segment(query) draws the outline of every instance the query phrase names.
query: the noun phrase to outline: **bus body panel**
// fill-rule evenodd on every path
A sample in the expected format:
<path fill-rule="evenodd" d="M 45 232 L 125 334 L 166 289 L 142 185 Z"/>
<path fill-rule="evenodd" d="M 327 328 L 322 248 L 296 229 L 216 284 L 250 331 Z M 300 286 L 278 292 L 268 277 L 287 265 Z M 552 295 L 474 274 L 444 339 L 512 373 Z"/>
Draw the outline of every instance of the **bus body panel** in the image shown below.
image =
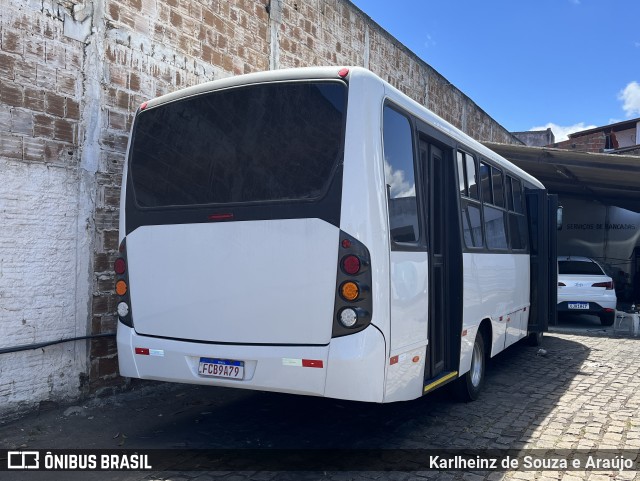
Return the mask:
<path fill-rule="evenodd" d="M 468 333 L 462 337 L 460 364 L 460 374 L 469 371 L 474 340 L 482 320 L 487 319 L 491 320 L 492 336 L 491 346 L 485 346 L 485 349 L 490 349 L 490 357 L 494 356 L 516 341 L 526 336 L 529 305 L 530 266 L 528 254 L 507 254 L 463 253 L 464 274 L 463 329 Z"/>
<path fill-rule="evenodd" d="M 404 401 L 418 398 L 423 395 L 424 377 L 426 357 L 426 345 L 415 348 L 410 348 L 399 354 L 391 353 L 395 357 L 397 354 L 397 362 L 388 365 L 385 387 L 385 393 L 384 402 Z"/>
<path fill-rule="evenodd" d="M 385 340 L 381 332 L 374 326 L 370 326 L 363 331 L 352 335 L 332 339 L 329 349 L 326 383 L 324 395 L 332 398 L 383 403 L 384 385 L 384 372 L 386 356 Z"/>
<path fill-rule="evenodd" d="M 161 337 L 209 342 L 273 344 L 329 344 L 331 336 L 339 238 L 339 229 L 317 218 L 280 220 L 150 226 L 139 227 L 127 237 L 127 247 L 132 308 L 136 333 Z"/>
<path fill-rule="evenodd" d="M 390 290 L 391 304 L 391 319 L 390 356 L 398 355 L 406 351 L 407 347 L 417 344 L 426 346 L 428 337 L 428 321 L 429 305 L 427 296 L 429 271 L 427 252 L 406 252 L 392 251 L 390 256 L 391 262 L 390 276 L 391 280 Z"/>
<path fill-rule="evenodd" d="M 323 367 L 327 365 L 329 346 L 249 346 L 212 344 L 163 339 L 139 335 L 133 329 L 121 324 L 118 329 L 117 340 L 120 375 L 155 380 L 238 388 L 321 396 L 324 392 L 326 369 L 322 367 L 307 367 L 302 365 L 303 358 L 321 362 Z M 245 376 L 243 380 L 208 377 L 197 374 L 200 357 L 238 360 L 244 362 Z M 135 348 L 149 349 L 150 355 L 135 354 Z"/>
<path fill-rule="evenodd" d="M 370 252 L 371 262 L 373 309 L 372 323 L 380 330 L 386 341 L 385 354 L 388 357 L 389 349 L 388 339 L 390 332 L 389 299 L 389 236 L 381 137 L 381 126 L 382 104 L 384 97 L 384 86 L 371 72 L 360 69 L 353 69 L 350 75 L 343 175 L 343 181 L 340 228 L 366 245 Z"/>

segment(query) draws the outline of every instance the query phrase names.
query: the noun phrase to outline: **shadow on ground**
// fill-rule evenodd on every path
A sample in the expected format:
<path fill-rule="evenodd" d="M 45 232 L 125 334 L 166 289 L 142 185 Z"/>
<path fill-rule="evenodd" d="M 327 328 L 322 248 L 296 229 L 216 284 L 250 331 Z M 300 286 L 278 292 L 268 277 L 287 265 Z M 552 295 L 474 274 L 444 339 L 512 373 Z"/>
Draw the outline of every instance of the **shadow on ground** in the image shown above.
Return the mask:
<path fill-rule="evenodd" d="M 581 365 L 589 354 L 589 348 L 578 342 L 548 335 L 544 342 L 545 355 L 540 355 L 539 350 L 519 343 L 490 361 L 484 392 L 476 402 L 467 404 L 454 402 L 446 388 L 415 401 L 381 405 L 281 394 L 187 385 L 174 385 L 159 383 L 135 392 L 104 399 L 92 406 L 75 409 L 78 413 L 64 415 L 65 408 L 29 416 L 0 427 L 1 444 L 8 448 L 199 448 L 360 448 L 364 449 L 391 448 L 480 448 L 520 449 L 525 442 L 527 431 L 540 423 L 554 407 L 574 377 L 589 375 L 581 371 Z"/>

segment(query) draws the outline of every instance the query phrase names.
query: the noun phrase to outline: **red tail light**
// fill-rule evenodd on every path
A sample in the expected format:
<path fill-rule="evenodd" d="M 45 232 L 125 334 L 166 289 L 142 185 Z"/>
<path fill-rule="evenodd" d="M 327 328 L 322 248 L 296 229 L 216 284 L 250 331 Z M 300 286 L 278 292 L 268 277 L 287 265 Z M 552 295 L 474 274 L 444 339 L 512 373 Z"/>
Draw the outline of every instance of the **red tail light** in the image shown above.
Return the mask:
<path fill-rule="evenodd" d="M 562 282 L 558 282 L 558 286 L 566 286 L 566 284 Z"/>
<path fill-rule="evenodd" d="M 345 273 L 350 274 L 348 275 L 353 275 L 357 274 L 360 270 L 361 265 L 360 260 L 357 256 L 353 255 L 348 255 L 342 259 L 342 267 Z"/>
<path fill-rule="evenodd" d="M 126 269 L 126 263 L 123 258 L 119 257 L 114 263 L 114 270 L 116 274 L 121 275 L 125 273 Z"/>
<path fill-rule="evenodd" d="M 603 287 L 607 289 L 605 290 L 610 290 L 614 289 L 614 285 L 613 281 L 608 281 L 610 282 L 601 282 L 592 284 L 592 287 Z"/>

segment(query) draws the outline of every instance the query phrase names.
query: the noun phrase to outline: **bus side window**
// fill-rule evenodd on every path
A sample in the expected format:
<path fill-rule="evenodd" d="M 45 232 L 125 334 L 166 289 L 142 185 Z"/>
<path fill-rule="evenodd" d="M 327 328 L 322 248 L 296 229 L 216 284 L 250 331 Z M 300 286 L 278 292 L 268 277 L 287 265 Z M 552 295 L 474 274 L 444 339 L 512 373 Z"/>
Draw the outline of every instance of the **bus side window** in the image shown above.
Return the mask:
<path fill-rule="evenodd" d="M 467 248 L 480 248 L 484 247 L 482 221 L 480 208 L 477 167 L 476 161 L 472 155 L 459 151 L 457 153 L 458 162 L 459 178 L 465 179 L 460 181 L 460 188 L 462 197 L 461 202 L 461 209 L 463 233 L 464 242 Z"/>
<path fill-rule="evenodd" d="M 478 184 L 477 164 L 476 163 L 474 157 L 468 154 L 465 154 L 466 164 L 466 173 L 469 197 L 476 200 L 480 200 Z"/>
<path fill-rule="evenodd" d="M 415 178 L 412 133 L 411 125 L 408 118 L 390 107 L 385 106 L 383 116 L 383 132 L 385 181 L 387 185 L 389 212 L 389 221 L 392 241 L 396 243 L 416 243 L 419 239 L 419 230 Z"/>
<path fill-rule="evenodd" d="M 474 247 L 479 248 L 483 247 L 482 224 L 479 206 L 469 201 L 462 209 L 463 236 L 464 238 L 465 244 L 469 249 Z"/>
<path fill-rule="evenodd" d="M 509 226 L 509 231 L 511 244 L 511 248 L 515 250 L 522 250 L 527 249 L 527 241 L 528 235 L 526 218 L 524 214 L 521 183 L 519 180 L 506 176 L 507 185 Z"/>
<path fill-rule="evenodd" d="M 483 162 L 480 162 L 480 180 L 482 193 L 483 203 L 493 204 L 493 198 L 491 180 L 491 167 Z"/>
<path fill-rule="evenodd" d="M 468 188 L 466 184 L 466 175 L 464 161 L 465 163 L 465 154 L 459 150 L 457 153 L 457 163 L 458 173 L 459 187 L 460 195 L 464 196 L 468 196 Z"/>

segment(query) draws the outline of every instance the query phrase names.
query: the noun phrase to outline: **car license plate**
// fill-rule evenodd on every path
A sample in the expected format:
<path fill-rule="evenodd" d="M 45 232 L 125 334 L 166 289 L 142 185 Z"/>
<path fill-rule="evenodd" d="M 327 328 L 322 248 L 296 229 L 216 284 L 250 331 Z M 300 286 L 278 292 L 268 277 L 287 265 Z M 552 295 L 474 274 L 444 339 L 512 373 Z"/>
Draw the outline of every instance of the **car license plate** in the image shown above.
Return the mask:
<path fill-rule="evenodd" d="M 243 379 L 244 375 L 244 361 L 201 357 L 200 359 L 198 371 L 200 375 L 210 377 L 216 377 L 234 379 Z"/>
<path fill-rule="evenodd" d="M 589 308 L 589 303 L 568 303 L 568 308 L 571 309 L 579 309 L 588 310 Z"/>

